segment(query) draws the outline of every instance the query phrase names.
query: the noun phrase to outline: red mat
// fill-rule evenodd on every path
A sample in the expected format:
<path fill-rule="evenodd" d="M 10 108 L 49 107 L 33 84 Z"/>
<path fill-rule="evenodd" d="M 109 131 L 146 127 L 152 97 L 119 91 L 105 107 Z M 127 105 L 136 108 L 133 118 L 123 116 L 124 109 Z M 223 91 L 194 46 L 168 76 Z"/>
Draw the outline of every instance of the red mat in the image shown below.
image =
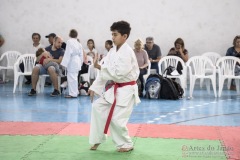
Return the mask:
<path fill-rule="evenodd" d="M 229 127 L 207 126 L 192 126 L 170 125 L 146 124 L 129 124 L 128 126 L 129 132 L 132 137 L 138 137 L 161 138 L 189 139 L 220 140 L 226 148 L 225 150 L 231 159 L 240 159 L 240 137 L 239 135 L 240 131 L 240 127 Z M 86 123 L 57 123 L 27 122 L 0 122 L 0 135 L 50 135 L 54 134 L 61 135 L 65 135 L 88 136 L 89 134 L 89 130 L 90 126 Z"/>

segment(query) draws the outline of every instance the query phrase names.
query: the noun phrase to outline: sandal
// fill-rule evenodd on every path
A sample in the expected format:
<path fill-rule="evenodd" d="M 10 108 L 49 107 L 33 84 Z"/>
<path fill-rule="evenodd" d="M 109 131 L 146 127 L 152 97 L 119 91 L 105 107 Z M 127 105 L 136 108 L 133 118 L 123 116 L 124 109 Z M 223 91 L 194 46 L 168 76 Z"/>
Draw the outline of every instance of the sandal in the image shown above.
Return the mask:
<path fill-rule="evenodd" d="M 74 97 L 70 95 L 66 95 L 68 96 L 65 96 L 65 98 L 76 98 L 78 97 Z"/>
<path fill-rule="evenodd" d="M 121 148 L 116 151 L 120 152 L 128 152 L 133 150 L 135 148 L 131 147 L 129 148 Z"/>

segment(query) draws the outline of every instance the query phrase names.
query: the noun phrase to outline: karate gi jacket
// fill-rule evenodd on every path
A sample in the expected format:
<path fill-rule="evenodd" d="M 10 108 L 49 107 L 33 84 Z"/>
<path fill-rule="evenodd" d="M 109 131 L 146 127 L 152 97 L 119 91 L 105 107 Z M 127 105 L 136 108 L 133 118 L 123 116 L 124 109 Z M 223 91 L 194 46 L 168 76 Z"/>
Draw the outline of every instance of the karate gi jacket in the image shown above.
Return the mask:
<path fill-rule="evenodd" d="M 106 91 L 105 90 L 105 85 L 108 80 L 111 80 L 117 83 L 123 83 L 128 82 L 135 81 L 138 79 L 139 75 L 139 69 L 136 57 L 134 52 L 132 48 L 126 43 L 124 43 L 116 52 L 116 46 L 113 47 L 108 53 L 106 57 L 104 57 L 104 61 L 103 63 L 96 79 L 90 88 L 90 90 L 94 91 L 97 94 L 101 96 L 108 102 L 112 104 L 114 100 L 114 87 L 112 87 Z M 121 87 L 117 89 L 116 97 L 117 103 L 116 101 L 116 105 L 123 106 L 128 106 L 130 101 L 134 98 L 135 105 L 140 102 L 140 100 L 138 94 L 138 88 L 137 84 L 133 85 L 129 85 Z"/>
<path fill-rule="evenodd" d="M 62 66 L 66 67 L 68 72 L 77 72 L 81 70 L 81 67 L 83 63 L 83 50 L 82 45 L 78 42 L 76 38 L 71 38 L 67 41 L 66 45 L 66 49 L 61 63 Z"/>

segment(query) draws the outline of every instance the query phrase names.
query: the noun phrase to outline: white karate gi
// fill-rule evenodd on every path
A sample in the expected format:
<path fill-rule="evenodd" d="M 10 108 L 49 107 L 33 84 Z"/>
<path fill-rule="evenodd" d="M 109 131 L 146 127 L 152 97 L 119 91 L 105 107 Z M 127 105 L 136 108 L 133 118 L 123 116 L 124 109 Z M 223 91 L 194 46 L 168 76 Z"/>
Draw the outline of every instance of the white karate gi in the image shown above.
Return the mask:
<path fill-rule="evenodd" d="M 107 118 L 112 104 L 114 100 L 114 91 L 112 87 L 104 93 L 103 91 L 107 80 L 112 80 L 117 83 L 122 83 L 127 82 L 136 81 L 139 75 L 139 69 L 136 57 L 134 52 L 130 46 L 125 42 L 119 49 L 117 52 L 115 47 L 112 48 L 104 59 L 104 64 L 100 66 L 102 67 L 96 79 L 90 89 L 100 96 L 97 100 L 93 102 L 92 107 L 91 119 L 90 136 L 89 143 L 92 144 L 103 143 L 106 139 L 106 135 L 103 133 Z M 116 100 L 116 104 L 110 125 L 110 130 L 113 141 L 118 149 L 121 148 L 129 148 L 133 146 L 132 141 L 128 134 L 128 130 L 126 126 L 132 112 L 133 106 L 140 102 L 138 95 L 138 89 L 137 84 L 133 85 L 128 85 L 117 89 Z"/>
<path fill-rule="evenodd" d="M 83 61 L 83 50 L 82 45 L 78 42 L 76 38 L 72 38 L 68 40 L 66 44 L 66 49 L 62 60 L 61 65 L 67 68 L 67 78 L 69 93 L 70 96 L 77 97 L 79 93 L 78 88 L 78 73 L 81 69 L 81 68 Z"/>

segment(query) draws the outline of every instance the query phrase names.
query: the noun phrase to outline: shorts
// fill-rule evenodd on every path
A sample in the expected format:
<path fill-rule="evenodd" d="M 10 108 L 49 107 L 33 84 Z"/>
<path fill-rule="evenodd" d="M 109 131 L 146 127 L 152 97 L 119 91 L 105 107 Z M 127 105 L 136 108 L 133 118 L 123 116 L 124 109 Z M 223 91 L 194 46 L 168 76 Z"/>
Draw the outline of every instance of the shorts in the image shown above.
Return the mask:
<path fill-rule="evenodd" d="M 47 70 L 40 64 L 36 64 L 36 67 L 40 68 L 39 69 L 39 75 L 48 74 Z M 55 70 L 55 67 L 51 66 L 50 67 Z"/>

